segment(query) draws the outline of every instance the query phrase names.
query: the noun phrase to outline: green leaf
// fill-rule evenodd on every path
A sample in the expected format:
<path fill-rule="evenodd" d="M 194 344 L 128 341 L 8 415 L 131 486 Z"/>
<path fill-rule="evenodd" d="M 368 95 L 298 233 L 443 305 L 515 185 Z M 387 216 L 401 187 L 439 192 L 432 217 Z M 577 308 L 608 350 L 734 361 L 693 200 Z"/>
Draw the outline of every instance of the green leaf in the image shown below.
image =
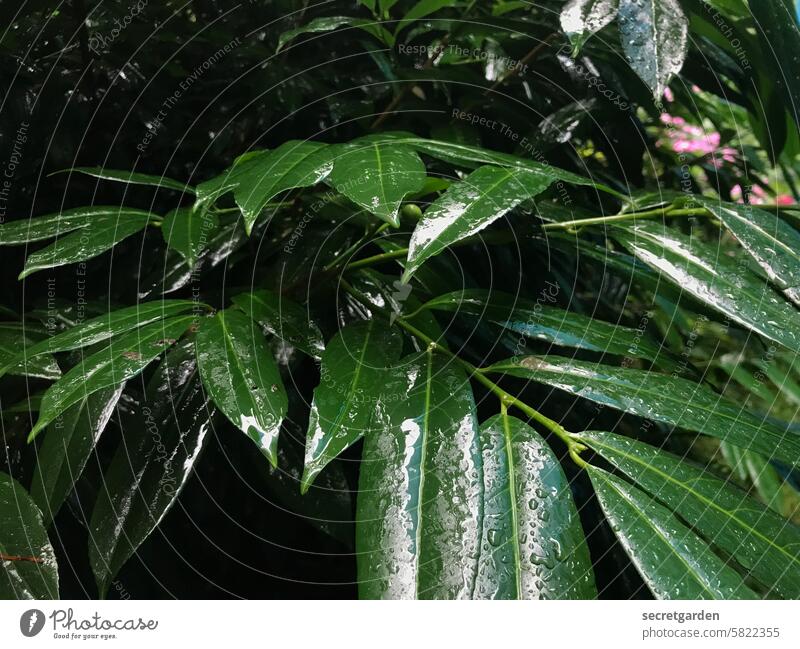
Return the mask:
<path fill-rule="evenodd" d="M 287 190 L 312 186 L 322 181 L 331 173 L 334 157 L 338 147 L 316 142 L 291 140 L 265 155 L 260 156 L 251 163 L 245 163 L 237 174 L 238 184 L 235 190 L 235 199 L 243 214 L 246 230 L 249 235 L 255 222 L 268 203 L 276 196 Z"/>
<path fill-rule="evenodd" d="M 359 597 L 363 599 L 468 599 L 474 596 L 478 574 L 481 485 L 481 457 L 474 399 L 468 380 L 460 368 L 429 352 L 402 360 L 391 372 L 378 406 L 365 442 L 361 465 L 356 521 L 356 551 L 358 570 Z"/>
<path fill-rule="evenodd" d="M 120 385 L 95 392 L 66 410 L 49 425 L 42 444 L 37 453 L 37 462 L 30 495 L 42 512 L 46 526 L 50 524 L 81 474 L 99 438 L 113 413 L 124 386 Z"/>
<path fill-rule="evenodd" d="M 58 572 L 55 554 L 47 535 L 40 512 L 23 487 L 6 473 L 0 473 L 0 519 L 3 523 L 0 533 L 0 552 L 3 556 L 0 562 L 0 599 L 59 599 Z"/>
<path fill-rule="evenodd" d="M 29 243 L 65 235 L 75 230 L 93 225 L 97 222 L 114 222 L 118 219 L 123 221 L 131 219 L 149 219 L 150 213 L 144 211 L 116 206 L 93 206 L 70 209 L 54 214 L 28 219 L 16 220 L 8 223 L 0 224 L 0 245 L 16 245 Z"/>
<path fill-rule="evenodd" d="M 236 189 L 239 185 L 243 178 L 248 178 L 259 165 L 261 161 L 269 155 L 269 150 L 255 150 L 246 153 L 236 158 L 232 166 L 227 169 L 221 174 L 201 183 L 197 187 L 197 199 L 193 207 L 194 211 L 199 211 L 203 207 L 228 192 Z"/>
<path fill-rule="evenodd" d="M 112 248 L 121 241 L 145 228 L 151 216 L 145 212 L 126 210 L 94 218 L 91 224 L 56 240 L 53 244 L 28 256 L 23 270 L 18 277 L 22 279 L 35 272 L 45 269 L 79 262 L 95 257 Z"/>
<path fill-rule="evenodd" d="M 671 367 L 675 365 L 667 350 L 663 349 L 640 330 L 621 326 L 557 308 L 544 304 L 556 300 L 552 294 L 542 293 L 546 297 L 535 301 L 505 293 L 480 289 L 472 289 L 452 292 L 437 297 L 424 304 L 423 308 L 473 315 L 490 321 L 508 330 L 529 338 L 548 341 L 556 345 L 649 360 L 657 364 Z"/>
<path fill-rule="evenodd" d="M 777 215 L 746 204 L 725 203 L 697 196 L 697 201 L 717 217 L 767 274 L 771 281 L 777 285 L 795 304 L 800 305 L 800 232 L 786 223 Z"/>
<path fill-rule="evenodd" d="M 610 433 L 587 431 L 576 436 L 656 498 L 678 514 L 709 541 L 732 555 L 754 578 L 786 599 L 798 599 L 800 595 L 800 530 L 753 500 L 744 492 L 681 458 L 646 444 Z"/>
<path fill-rule="evenodd" d="M 207 246 L 208 242 L 215 233 L 219 226 L 218 218 L 211 212 L 206 210 L 195 211 L 191 208 L 178 208 L 168 213 L 164 218 L 161 228 L 162 234 L 169 247 L 177 251 L 186 261 L 190 268 L 194 266 L 200 254 Z"/>
<path fill-rule="evenodd" d="M 480 429 L 484 485 L 481 542 L 475 597 L 482 599 L 595 599 L 597 595 L 590 558 L 578 515 L 567 480 L 557 459 L 545 441 L 528 424 L 502 413 L 485 422 Z"/>
<path fill-rule="evenodd" d="M 17 350 L 16 357 L 0 364 L 0 376 L 6 373 L 13 363 L 29 361 L 35 356 L 73 350 L 92 345 L 151 323 L 198 308 L 201 304 L 187 300 L 158 300 L 120 309 L 92 319 L 32 345 L 21 352 Z"/>
<path fill-rule="evenodd" d="M 399 22 L 396 33 L 410 25 L 411 22 L 418 20 L 436 12 L 444 8 L 452 7 L 454 4 L 453 0 L 419 0 L 403 17 Z"/>
<path fill-rule="evenodd" d="M 60 368 L 51 355 L 34 357 L 31 354 L 19 351 L 34 347 L 33 339 L 25 333 L 25 329 L 13 330 L 0 327 L 0 376 L 6 373 L 22 376 L 47 379 L 58 379 L 61 375 Z"/>
<path fill-rule="evenodd" d="M 287 44 L 301 34 L 329 32 L 344 26 L 362 29 L 390 46 L 394 46 L 394 37 L 376 21 L 352 17 L 338 16 L 340 17 L 325 17 L 314 19 L 304 26 L 284 32 L 280 35 L 276 51 L 280 51 Z"/>
<path fill-rule="evenodd" d="M 56 419 L 60 414 L 89 395 L 104 388 L 117 386 L 135 376 L 186 332 L 196 319 L 193 315 L 172 317 L 149 324 L 111 340 L 105 348 L 86 357 L 49 388 L 42 399 L 39 417 L 28 438 L 32 439 L 46 426 Z"/>
<path fill-rule="evenodd" d="M 625 228 L 614 228 L 612 235 L 638 258 L 669 279 L 678 287 L 743 326 L 792 350 L 800 348 L 800 332 L 796 310 L 745 265 L 736 262 L 721 251 L 706 244 L 697 237 L 688 237 L 674 229 L 655 223 L 642 222 Z"/>
<path fill-rule="evenodd" d="M 366 323 L 358 323 L 346 326 L 330 341 L 322 355 L 321 382 L 314 392 L 307 435 L 305 467 L 301 485 L 302 493 L 306 492 L 316 477 L 329 462 L 355 443 L 370 429 L 376 408 L 376 403 L 381 399 L 388 367 L 398 358 L 401 351 L 401 338 L 394 329 L 371 320 Z"/>
<path fill-rule="evenodd" d="M 226 310 L 203 322 L 197 335 L 197 356 L 203 384 L 216 405 L 234 425 L 248 435 L 274 467 L 277 461 L 277 445 L 282 422 L 288 408 L 288 399 L 277 365 L 267 342 L 256 323 L 240 311 Z"/>
<path fill-rule="evenodd" d="M 325 346 L 322 334 L 318 326 L 310 319 L 306 310 L 278 293 L 266 290 L 260 290 L 234 296 L 231 300 L 233 304 L 264 328 L 264 330 L 293 345 L 316 359 L 320 359 Z"/>
<path fill-rule="evenodd" d="M 757 595 L 746 586 L 738 574 L 712 552 L 709 547 L 667 509 L 638 489 L 601 469 L 589 466 L 587 470 L 602 508 L 618 538 L 652 592 L 659 599 L 756 599 Z"/>
<path fill-rule="evenodd" d="M 618 25 L 623 50 L 631 66 L 637 74 L 651 90 L 657 99 L 661 98 L 670 79 L 681 70 L 688 48 L 688 22 L 682 10 L 678 0 L 620 0 Z"/>
<path fill-rule="evenodd" d="M 105 180 L 121 182 L 126 184 L 150 186 L 178 191 L 178 192 L 194 194 L 196 190 L 191 186 L 180 182 L 167 177 L 121 170 L 113 170 L 100 167 L 77 167 L 62 170 L 55 173 L 66 173 L 77 172 Z"/>
<path fill-rule="evenodd" d="M 726 440 L 743 448 L 760 452 L 770 457 L 776 456 L 793 465 L 800 466 L 800 438 L 751 413 L 744 404 L 737 404 L 728 401 L 708 388 L 684 379 L 652 372 L 617 367 L 553 356 L 543 357 L 530 356 L 501 362 L 490 367 L 487 371 L 503 373 L 550 385 L 575 395 L 618 410 Z"/>
<path fill-rule="evenodd" d="M 426 182 L 426 169 L 421 159 L 411 148 L 393 143 L 366 139 L 362 141 L 357 140 L 343 149 L 336 159 L 328 181 L 336 190 L 370 213 L 395 227 L 399 226 L 399 211 L 401 203 L 407 195 L 420 191 Z"/>
<path fill-rule="evenodd" d="M 427 209 L 422 219 L 417 225 L 411 238 L 407 262 L 402 281 L 407 284 L 414 272 L 428 259 L 440 253 L 449 246 L 475 234 L 500 218 L 520 204 L 544 191 L 555 180 L 551 174 L 518 169 L 483 166 L 474 171 L 462 181 L 454 185 Z"/>
<path fill-rule="evenodd" d="M 103 478 L 103 486 L 92 514 L 89 529 L 89 559 L 102 597 L 122 566 L 160 523 L 175 502 L 191 474 L 210 430 L 212 410 L 198 377 L 193 340 L 188 339 L 167 354 L 146 388 L 144 402 L 128 427 L 123 421 L 123 429 L 136 429 L 137 435 L 125 435 Z"/>
<path fill-rule="evenodd" d="M 573 47 L 573 55 L 577 54 L 588 39 L 593 35 L 612 22 L 617 15 L 619 8 L 619 0 L 569 0 L 561 10 L 560 19 L 561 27 L 568 37 Z"/>

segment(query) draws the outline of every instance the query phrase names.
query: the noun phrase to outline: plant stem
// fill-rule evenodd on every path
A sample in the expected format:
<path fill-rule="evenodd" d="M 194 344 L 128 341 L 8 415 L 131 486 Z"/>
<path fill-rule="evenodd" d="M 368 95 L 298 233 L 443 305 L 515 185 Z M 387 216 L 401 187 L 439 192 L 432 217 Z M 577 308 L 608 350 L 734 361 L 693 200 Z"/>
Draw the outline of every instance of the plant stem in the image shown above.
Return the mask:
<path fill-rule="evenodd" d="M 642 218 L 648 218 L 654 216 L 699 216 L 708 215 L 708 211 L 704 208 L 680 209 L 674 209 L 670 207 L 666 207 L 640 212 L 634 212 L 601 217 L 595 217 L 562 222 L 545 224 L 542 228 L 546 230 L 563 229 L 572 229 L 595 225 L 620 222 Z"/>
<path fill-rule="evenodd" d="M 345 268 L 348 270 L 353 270 L 390 260 L 405 257 L 408 253 L 408 248 L 403 248 L 396 250 L 383 253 L 349 263 Z"/>
<path fill-rule="evenodd" d="M 587 464 L 579 455 L 586 447 L 574 439 L 569 431 L 555 421 L 549 418 L 505 390 L 486 376 L 484 372 L 465 359 L 461 358 L 428 336 L 402 317 L 396 317 L 395 322 L 409 333 L 428 345 L 429 349 L 439 353 L 458 363 L 468 372 L 469 376 L 485 386 L 491 392 L 497 396 L 505 407 L 515 407 L 531 419 L 542 425 L 564 442 L 567 446 L 571 457 L 581 468 Z M 362 293 L 349 284 L 346 280 L 342 279 L 341 284 L 344 289 L 368 308 L 390 316 L 390 311 L 386 308 L 375 305 Z"/>

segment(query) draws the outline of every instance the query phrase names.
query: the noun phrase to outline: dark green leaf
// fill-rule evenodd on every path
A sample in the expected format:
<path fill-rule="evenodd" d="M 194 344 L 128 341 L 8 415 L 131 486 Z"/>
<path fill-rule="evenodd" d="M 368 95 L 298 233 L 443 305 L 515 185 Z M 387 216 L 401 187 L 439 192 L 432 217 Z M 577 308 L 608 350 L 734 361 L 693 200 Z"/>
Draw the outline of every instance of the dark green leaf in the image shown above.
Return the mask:
<path fill-rule="evenodd" d="M 573 47 L 573 54 L 577 54 L 588 39 L 594 34 L 613 21 L 617 14 L 619 7 L 619 0 L 569 0 L 561 11 L 560 20 L 562 29 L 568 36 Z"/>
<path fill-rule="evenodd" d="M 528 357 L 511 359 L 491 366 L 488 371 L 500 372 L 546 384 L 615 409 L 723 439 L 744 448 L 781 458 L 791 464 L 800 466 L 800 438 L 751 413 L 745 404 L 735 404 L 716 394 L 706 387 L 678 377 L 651 372 L 604 365 L 554 356 L 540 357 Z"/>
<path fill-rule="evenodd" d="M 93 206 L 65 210 L 59 213 L 28 219 L 16 220 L 8 223 L 0 224 L 0 245 L 11 245 L 24 244 L 65 235 L 77 229 L 93 225 L 98 222 L 102 223 L 130 220 L 147 220 L 150 216 L 149 212 L 116 206 Z"/>
<path fill-rule="evenodd" d="M 232 423 L 249 436 L 274 467 L 277 461 L 277 445 L 282 422 L 288 408 L 288 398 L 276 363 L 269 346 L 260 329 L 254 321 L 239 311 L 226 310 L 203 322 L 197 335 L 197 356 L 203 384 L 216 405 Z"/>
<path fill-rule="evenodd" d="M 480 540 L 481 458 L 475 405 L 468 379 L 458 367 L 426 353 L 403 361 L 386 374 L 392 376 L 379 400 L 376 417 L 366 438 L 362 459 L 357 507 L 356 548 L 358 567 L 359 596 L 363 599 L 469 599 L 476 595 Z"/>
<path fill-rule="evenodd" d="M 196 319 L 193 315 L 172 317 L 154 322 L 111 340 L 105 348 L 87 357 L 82 358 L 80 362 L 49 388 L 42 399 L 39 417 L 28 438 L 32 439 L 46 426 L 56 419 L 60 414 L 89 395 L 104 388 L 118 386 L 139 373 L 151 362 L 183 335 Z"/>
<path fill-rule="evenodd" d="M 0 532 L 0 599 L 58 599 L 59 593 L 56 557 L 47 535 L 40 512 L 23 487 L 6 473 L 0 473 L 0 518 L 3 522 Z"/>
<path fill-rule="evenodd" d="M 130 426 L 138 434 L 123 436 L 123 441 L 104 476 L 103 485 L 90 521 L 89 556 L 101 596 L 105 593 L 118 571 L 163 519 L 176 500 L 187 481 L 201 452 L 210 428 L 212 411 L 197 375 L 193 341 L 189 339 L 169 352 L 161 363 L 147 387 L 144 401 Z"/>
<path fill-rule="evenodd" d="M 677 513 L 707 539 L 736 558 L 740 564 L 764 585 L 787 599 L 800 598 L 800 530 L 753 500 L 744 492 L 681 458 L 646 444 L 610 433 L 589 431 L 580 433 L 577 437 L 634 480 L 653 496 Z"/>
<path fill-rule="evenodd" d="M 101 218 L 96 216 L 91 224 L 56 240 L 53 244 L 28 256 L 23 270 L 19 276 L 19 280 L 41 270 L 79 262 L 95 257 L 112 248 L 119 242 L 143 229 L 148 224 L 150 216 L 146 212 L 118 211 Z"/>
<path fill-rule="evenodd" d="M 530 426 L 515 418 L 501 413 L 481 425 L 480 434 L 483 463 L 483 482 L 484 486 L 481 541 L 477 581 L 474 596 L 481 599 L 592 599 L 597 596 L 588 550 L 568 482 L 557 459 L 549 447 Z"/>
<path fill-rule="evenodd" d="M 150 186 L 167 189 L 171 189 L 183 193 L 195 194 L 195 191 L 193 187 L 175 180 L 162 176 L 118 170 L 113 170 L 100 167 L 76 167 L 74 168 L 66 169 L 58 173 L 71 172 L 76 172 L 85 174 L 105 180 L 121 182 L 127 184 Z"/>
<path fill-rule="evenodd" d="M 169 247 L 177 251 L 186 261 L 189 266 L 193 267 L 199 255 L 206 247 L 220 225 L 217 218 L 212 212 L 205 210 L 194 210 L 190 208 L 178 208 L 168 213 L 165 217 L 161 226 L 162 234 Z"/>
<path fill-rule="evenodd" d="M 301 487 L 305 493 L 316 477 L 328 463 L 360 439 L 370 427 L 379 401 L 385 388 L 386 370 L 401 352 L 401 338 L 394 329 L 371 320 L 345 327 L 330 341 L 322 355 L 321 382 L 314 392 L 307 435 L 305 467 Z"/>
<path fill-rule="evenodd" d="M 367 20 L 359 18 L 338 16 L 340 17 L 325 17 L 314 19 L 304 26 L 284 32 L 279 37 L 277 51 L 281 50 L 285 45 L 301 34 L 329 32 L 343 26 L 363 29 L 391 47 L 394 43 L 394 37 L 375 20 Z"/>
<path fill-rule="evenodd" d="M 266 290 L 260 290 L 233 296 L 232 303 L 263 327 L 268 332 L 297 347 L 318 360 L 325 348 L 324 340 L 318 326 L 310 319 L 306 310 L 278 293 Z"/>
<path fill-rule="evenodd" d="M 688 48 L 688 23 L 678 0 L 620 0 L 618 23 L 623 50 L 633 69 L 651 90 L 657 99 L 661 99 L 670 78 L 681 70 Z"/>
<path fill-rule="evenodd" d="M 588 467 L 589 475 L 603 509 L 621 543 L 656 598 L 663 599 L 756 599 L 756 594 L 747 587 L 740 576 L 717 556 L 707 545 L 669 511 L 642 491 L 598 468 Z"/>
<path fill-rule="evenodd" d="M 58 365 L 52 356 L 46 355 L 36 356 L 20 351 L 34 346 L 32 339 L 24 333 L 25 329 L 15 330 L 0 328 L 0 376 L 6 373 L 37 378 L 56 379 L 60 377 L 61 373 Z"/>
<path fill-rule="evenodd" d="M 794 350 L 800 348 L 800 329 L 798 325 L 797 310 L 784 300 L 765 282 L 743 265 L 726 256 L 723 251 L 709 246 L 695 237 L 689 238 L 676 230 L 656 223 L 641 223 L 625 228 L 614 228 L 613 236 L 628 248 L 637 257 L 668 278 L 676 285 L 711 307 L 751 330 Z"/>
<path fill-rule="evenodd" d="M 547 188 L 555 180 L 551 174 L 518 169 L 483 166 L 474 171 L 462 181 L 454 185 L 427 209 L 421 221 L 417 224 L 411 239 L 406 267 L 403 276 L 403 282 L 407 284 L 412 275 L 427 259 L 440 253 L 449 246 L 475 234 L 490 225 L 524 201 L 532 198 Z"/>
<path fill-rule="evenodd" d="M 30 495 L 43 513 L 45 524 L 49 525 L 81 474 L 99 438 L 113 413 L 124 386 L 120 385 L 96 391 L 66 410 L 49 425 L 42 444 L 37 453 L 37 462 Z"/>

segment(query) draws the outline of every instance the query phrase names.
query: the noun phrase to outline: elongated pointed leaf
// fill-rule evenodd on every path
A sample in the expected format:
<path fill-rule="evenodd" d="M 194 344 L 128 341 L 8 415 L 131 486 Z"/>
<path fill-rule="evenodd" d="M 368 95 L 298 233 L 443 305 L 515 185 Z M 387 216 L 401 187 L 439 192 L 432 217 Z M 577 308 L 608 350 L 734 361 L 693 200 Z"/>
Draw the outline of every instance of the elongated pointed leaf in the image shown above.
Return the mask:
<path fill-rule="evenodd" d="M 588 39 L 594 34 L 612 22 L 617 15 L 619 7 L 619 0 L 569 0 L 561 11 L 560 20 L 561 26 L 573 45 L 573 54 L 577 54 Z"/>
<path fill-rule="evenodd" d="M 261 290 L 237 295 L 232 298 L 232 303 L 263 327 L 268 332 L 297 347 L 314 358 L 320 359 L 325 347 L 323 336 L 318 326 L 310 320 L 306 310 L 290 300 L 273 291 Z"/>
<path fill-rule="evenodd" d="M 588 550 L 570 488 L 559 462 L 547 444 L 530 426 L 515 418 L 501 413 L 481 425 L 480 434 L 483 462 L 483 478 L 484 486 L 481 543 L 475 598 L 483 599 L 594 599 L 597 594 Z"/>
<path fill-rule="evenodd" d="M 23 270 L 19 276 L 19 280 L 41 270 L 79 262 L 95 257 L 112 248 L 118 243 L 145 228 L 149 221 L 149 215 L 143 212 L 137 213 L 127 211 L 113 214 L 103 218 L 96 217 L 90 225 L 56 240 L 53 244 L 28 256 Z"/>
<path fill-rule="evenodd" d="M 391 34 L 376 21 L 359 18 L 338 16 L 339 17 L 324 17 L 315 19 L 303 26 L 282 33 L 279 38 L 277 49 L 279 51 L 299 35 L 309 33 L 322 33 L 332 31 L 343 26 L 357 27 L 375 36 L 390 46 L 394 44 L 394 39 Z"/>
<path fill-rule="evenodd" d="M 402 341 L 395 331 L 372 321 L 350 325 L 342 329 L 328 344 L 322 355 L 321 382 L 314 392 L 307 435 L 305 467 L 301 485 L 302 492 L 306 492 L 316 477 L 328 463 L 360 439 L 370 427 L 376 410 L 376 404 L 382 397 L 386 379 L 386 369 L 399 357 Z"/>
<path fill-rule="evenodd" d="M 25 329 L 16 330 L 0 328 L 0 376 L 6 373 L 37 378 L 51 379 L 58 379 L 62 373 L 54 358 L 48 355 L 32 356 L 20 351 L 34 346 L 33 340 L 25 333 Z"/>
<path fill-rule="evenodd" d="M 698 202 L 714 214 L 764 270 L 768 276 L 795 304 L 800 305 L 800 232 L 783 221 L 775 214 L 745 204 L 723 203 L 698 196 Z"/>
<path fill-rule="evenodd" d="M 193 208 L 196 211 L 228 192 L 237 188 L 242 179 L 247 177 L 251 174 L 253 169 L 258 167 L 260 161 L 267 158 L 269 154 L 269 150 L 254 150 L 237 157 L 232 166 L 219 175 L 201 183 L 197 187 L 197 200 Z"/>
<path fill-rule="evenodd" d="M 557 308 L 544 303 L 556 299 L 551 295 L 543 300 L 535 301 L 500 292 L 479 289 L 450 292 L 435 298 L 424 304 L 423 308 L 474 315 L 488 320 L 513 332 L 530 338 L 548 341 L 556 345 L 650 360 L 659 365 L 672 367 L 676 364 L 669 354 L 640 330 L 621 326 Z"/>
<path fill-rule="evenodd" d="M 578 438 L 635 481 L 654 497 L 676 512 L 707 539 L 730 554 L 762 584 L 788 599 L 798 599 L 800 595 L 800 529 L 775 514 L 734 486 L 674 455 L 646 444 L 610 433 L 594 431 L 579 433 Z"/>
<path fill-rule="evenodd" d="M 427 259 L 440 253 L 449 246 L 475 234 L 499 219 L 524 201 L 534 197 L 546 189 L 554 180 L 553 175 L 517 169 L 483 166 L 472 173 L 464 180 L 454 185 L 428 208 L 415 229 L 410 242 L 408 259 L 402 281 L 407 284 L 412 275 Z"/>
<path fill-rule="evenodd" d="M 713 553 L 710 547 L 684 525 L 667 509 L 635 487 L 598 468 L 588 467 L 588 472 L 600 503 L 618 538 L 652 592 L 659 599 L 756 599 L 756 594 L 747 587 L 740 576 Z"/>
<path fill-rule="evenodd" d="M 16 358 L 0 364 L 0 376 L 10 369 L 11 363 L 22 362 L 26 359 L 31 359 L 41 354 L 48 354 L 72 350 L 92 345 L 151 323 L 198 308 L 199 304 L 188 300 L 161 300 L 143 303 L 130 307 L 123 308 L 92 319 L 32 345 L 22 352 L 18 349 Z"/>
<path fill-rule="evenodd" d="M 530 356 L 501 362 L 490 367 L 488 371 L 504 373 L 546 384 L 615 409 L 723 439 L 746 449 L 751 449 L 771 457 L 776 456 L 793 465 L 800 466 L 800 436 L 783 430 L 751 413 L 745 404 L 735 404 L 718 395 L 706 387 L 687 380 L 658 373 L 617 367 L 553 356 L 543 357 Z"/>
<path fill-rule="evenodd" d="M 60 213 L 27 219 L 16 220 L 8 223 L 0 224 L 0 245 L 19 245 L 65 235 L 75 230 L 101 222 L 146 219 L 150 218 L 150 213 L 144 211 L 116 206 L 92 206 L 65 210 Z"/>
<path fill-rule="evenodd" d="M 123 441 L 104 476 L 103 486 L 92 514 L 89 529 L 89 559 L 102 597 L 119 570 L 163 519 L 175 502 L 186 483 L 202 450 L 210 427 L 213 410 L 206 397 L 199 379 L 194 354 L 194 340 L 188 339 L 167 354 L 147 387 L 144 401 L 128 426 L 123 420 L 123 429 L 137 434 L 123 436 Z"/>
<path fill-rule="evenodd" d="M 42 444 L 37 453 L 37 462 L 31 490 L 31 497 L 41 510 L 46 526 L 52 521 L 67 496 L 80 476 L 99 438 L 111 417 L 125 385 L 120 385 L 97 391 L 71 407 L 49 425 Z"/>
<path fill-rule="evenodd" d="M 178 208 L 168 213 L 164 218 L 161 228 L 163 237 L 170 248 L 177 251 L 186 261 L 190 267 L 194 266 L 199 256 L 207 246 L 219 227 L 218 219 L 212 212 L 204 210 L 196 211 L 191 208 Z"/>
<path fill-rule="evenodd" d="M 688 23 L 678 0 L 620 0 L 618 23 L 623 50 L 633 69 L 651 90 L 656 98 L 661 98 L 670 79 L 681 70 L 688 48 Z"/>
<path fill-rule="evenodd" d="M 86 357 L 49 388 L 42 399 L 39 417 L 29 436 L 31 440 L 46 426 L 56 419 L 60 414 L 89 395 L 104 388 L 118 386 L 139 373 L 164 351 L 174 344 L 193 323 L 196 316 L 186 315 L 173 317 L 152 323 L 114 339 L 103 349 Z"/>
<path fill-rule="evenodd" d="M 386 222 L 399 227 L 399 211 L 401 203 L 407 195 L 420 191 L 426 182 L 426 167 L 413 149 L 401 145 L 367 139 L 363 141 L 356 141 L 341 151 L 334 163 L 329 182 L 335 189 L 364 209 Z"/>
<path fill-rule="evenodd" d="M 800 324 L 796 310 L 760 278 L 743 265 L 729 258 L 720 250 L 713 249 L 695 237 L 689 238 L 676 230 L 659 224 L 643 222 L 626 228 L 615 228 L 612 234 L 636 256 L 691 295 L 745 327 L 793 350 L 800 348 Z"/>
<path fill-rule="evenodd" d="M 362 599 L 470 599 L 476 592 L 480 524 L 481 460 L 475 405 L 467 377 L 459 368 L 426 353 L 403 361 L 390 371 L 393 377 L 379 406 L 379 413 L 366 437 L 362 459 L 357 507 L 356 547 L 358 563 L 359 595 Z"/>
<path fill-rule="evenodd" d="M 287 190 L 312 186 L 326 178 L 331 172 L 337 147 L 315 142 L 291 140 L 263 156 L 259 156 L 257 160 L 238 173 L 239 182 L 235 192 L 235 198 L 243 214 L 246 230 L 249 235 L 256 220 L 268 203 L 276 196 Z"/>
<path fill-rule="evenodd" d="M 57 599 L 59 594 L 56 557 L 47 535 L 40 512 L 23 487 L 6 473 L 0 473 L 0 518 L 3 522 L 0 531 L 0 599 Z"/>
<path fill-rule="evenodd" d="M 234 425 L 248 435 L 274 467 L 277 461 L 277 445 L 282 422 L 288 408 L 288 398 L 275 360 L 264 336 L 254 321 L 239 311 L 226 310 L 203 322 L 197 336 L 197 356 L 203 384 L 216 405 Z"/>
<path fill-rule="evenodd" d="M 120 182 L 127 184 L 150 186 L 178 191 L 177 192 L 195 194 L 194 187 L 167 177 L 129 171 L 108 169 L 101 167 L 76 167 L 74 168 L 66 169 L 61 172 L 76 172 L 105 180 Z"/>

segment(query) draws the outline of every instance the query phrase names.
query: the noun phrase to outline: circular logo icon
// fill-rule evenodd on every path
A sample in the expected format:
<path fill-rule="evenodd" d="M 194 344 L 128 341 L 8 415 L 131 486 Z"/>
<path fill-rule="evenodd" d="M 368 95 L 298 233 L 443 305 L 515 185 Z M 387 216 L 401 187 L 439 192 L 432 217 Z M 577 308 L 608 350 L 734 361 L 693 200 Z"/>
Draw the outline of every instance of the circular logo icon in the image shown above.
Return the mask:
<path fill-rule="evenodd" d="M 45 616 L 43 612 L 37 609 L 31 609 L 24 612 L 20 619 L 20 629 L 23 635 L 27 637 L 33 637 L 40 633 L 44 626 L 45 622 Z"/>

